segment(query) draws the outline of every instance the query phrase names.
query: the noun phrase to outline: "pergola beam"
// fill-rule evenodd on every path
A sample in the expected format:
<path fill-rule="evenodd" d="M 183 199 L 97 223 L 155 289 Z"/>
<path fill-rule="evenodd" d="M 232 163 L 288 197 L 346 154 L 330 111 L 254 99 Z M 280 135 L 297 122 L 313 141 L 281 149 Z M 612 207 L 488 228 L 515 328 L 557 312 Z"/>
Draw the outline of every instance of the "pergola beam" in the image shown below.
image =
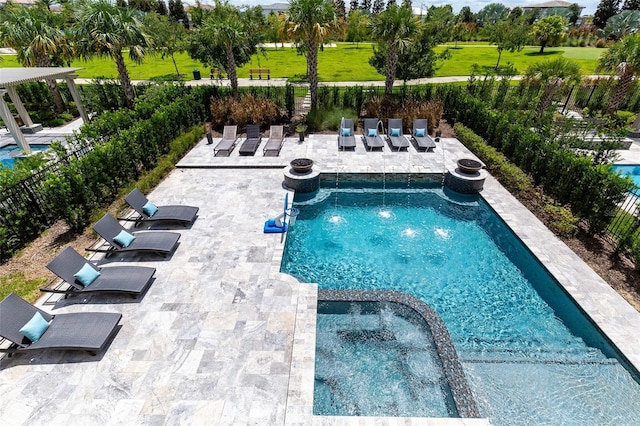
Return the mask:
<path fill-rule="evenodd" d="M 0 89 L 0 116 L 5 124 L 7 128 L 18 145 L 27 155 L 31 153 L 31 150 L 29 145 L 16 122 L 8 106 L 4 100 L 4 94 L 8 92 L 6 89 Z"/>
<path fill-rule="evenodd" d="M 64 79 L 68 85 L 73 99 L 80 115 L 84 122 L 88 123 L 89 119 L 83 107 L 79 92 L 74 80 L 77 76 L 74 72 L 82 68 L 42 67 L 28 67 L 26 68 L 3 68 L 0 74 L 0 115 L 15 141 L 26 154 L 31 153 L 28 143 L 2 96 L 6 93 L 11 99 L 15 107 L 25 126 L 25 131 L 35 132 L 42 129 L 39 124 L 34 125 L 19 96 L 15 88 L 18 85 L 31 82 L 50 79 Z"/>

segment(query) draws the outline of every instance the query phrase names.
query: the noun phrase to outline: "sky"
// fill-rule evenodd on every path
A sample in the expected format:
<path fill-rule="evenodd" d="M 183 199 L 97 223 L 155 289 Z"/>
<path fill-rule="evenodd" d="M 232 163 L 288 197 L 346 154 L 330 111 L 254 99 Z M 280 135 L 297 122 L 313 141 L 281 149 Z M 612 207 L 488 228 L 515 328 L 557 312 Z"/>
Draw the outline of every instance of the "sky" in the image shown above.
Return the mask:
<path fill-rule="evenodd" d="M 488 4 L 493 3 L 501 3 L 510 8 L 518 7 L 542 3 L 549 0 L 513 0 L 509 1 L 489 0 L 459 0 L 439 1 L 431 2 L 427 1 L 413 0 L 413 6 L 418 7 L 422 6 L 426 9 L 432 5 L 441 6 L 448 4 L 452 6 L 454 13 L 458 13 L 462 7 L 469 6 L 473 12 L 477 12 L 483 8 Z M 586 6 L 583 10 L 583 15 L 593 15 L 600 0 L 563 0 L 570 2 L 576 2 L 581 6 Z M 230 3 L 237 5 L 261 5 L 277 3 L 287 3 L 287 0 L 230 0 Z M 213 0 L 201 0 L 202 3 L 213 3 Z M 351 0 L 345 0 L 347 6 Z M 185 1 L 189 4 L 189 0 Z"/>

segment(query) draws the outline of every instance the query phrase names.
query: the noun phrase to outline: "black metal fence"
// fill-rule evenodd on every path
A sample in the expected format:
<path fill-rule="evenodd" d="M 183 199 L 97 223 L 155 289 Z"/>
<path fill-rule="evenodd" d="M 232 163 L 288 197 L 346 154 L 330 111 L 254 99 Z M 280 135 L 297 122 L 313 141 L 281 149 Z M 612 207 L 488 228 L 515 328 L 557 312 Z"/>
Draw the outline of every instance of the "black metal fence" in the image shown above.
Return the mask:
<path fill-rule="evenodd" d="M 52 203 L 47 199 L 46 180 L 49 176 L 55 176 L 64 165 L 68 164 L 71 158 L 79 158 L 85 155 L 93 149 L 95 145 L 105 142 L 111 135 L 107 135 L 95 141 L 83 141 L 79 144 L 71 144 L 67 153 L 12 185 L 3 187 L 0 196 L 0 228 L 2 244 L 0 244 L 0 262 L 10 257 L 13 252 L 28 243 L 48 226 L 52 224 L 59 217 L 51 209 Z"/>
<path fill-rule="evenodd" d="M 615 244 L 629 245 L 629 242 L 635 241 L 640 238 L 640 194 L 637 193 L 640 189 L 635 192 L 629 193 L 626 198 L 619 206 L 619 210 L 607 230 L 608 236 Z"/>

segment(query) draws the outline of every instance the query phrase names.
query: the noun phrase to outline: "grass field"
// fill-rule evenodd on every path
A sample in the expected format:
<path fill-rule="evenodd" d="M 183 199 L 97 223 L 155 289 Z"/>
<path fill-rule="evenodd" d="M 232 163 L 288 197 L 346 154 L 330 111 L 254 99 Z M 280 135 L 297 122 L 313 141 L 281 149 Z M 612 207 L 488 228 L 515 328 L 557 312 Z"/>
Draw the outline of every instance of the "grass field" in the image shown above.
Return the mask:
<path fill-rule="evenodd" d="M 369 65 L 368 60 L 372 53 L 371 43 L 362 43 L 358 46 L 348 43 L 340 43 L 335 47 L 326 47 L 318 56 L 319 81 L 361 81 L 384 80 L 384 76 L 378 74 L 374 68 Z M 532 46 L 515 53 L 503 52 L 500 64 L 505 65 L 508 61 L 515 65 L 517 73 L 523 73 L 531 64 L 544 60 L 548 60 L 563 56 L 579 63 L 584 74 L 594 74 L 598 57 L 603 53 L 604 49 L 576 47 L 565 47 L 547 48 L 542 56 L 538 54 L 539 47 Z M 495 66 L 497 59 L 497 48 L 486 44 L 460 45 L 456 49 L 449 45 L 452 58 L 442 62 L 442 66 L 436 73 L 436 77 L 469 75 L 473 64 L 477 64 L 486 71 Z M 249 78 L 249 68 L 270 68 L 272 77 L 289 77 L 306 74 L 306 61 L 304 56 L 298 55 L 295 48 L 268 48 L 265 56 L 260 54 L 253 57 L 251 62 L 238 70 L 238 77 Z M 175 71 L 172 61 L 168 58 L 162 59 L 158 56 L 148 58 L 140 65 L 131 62 L 127 64 L 131 79 L 136 80 L 155 79 L 173 75 Z M 78 72 L 79 78 L 95 78 L 100 77 L 117 78 L 115 63 L 109 59 L 96 59 L 87 62 L 79 60 L 74 61 L 70 66 L 85 68 Z M 203 78 L 208 78 L 209 69 L 185 54 L 176 55 L 179 71 L 191 80 L 193 68 L 200 68 Z M 0 66 L 5 67 L 18 67 L 15 56 L 4 56 Z M 440 45 L 436 51 L 441 51 L 446 48 Z"/>

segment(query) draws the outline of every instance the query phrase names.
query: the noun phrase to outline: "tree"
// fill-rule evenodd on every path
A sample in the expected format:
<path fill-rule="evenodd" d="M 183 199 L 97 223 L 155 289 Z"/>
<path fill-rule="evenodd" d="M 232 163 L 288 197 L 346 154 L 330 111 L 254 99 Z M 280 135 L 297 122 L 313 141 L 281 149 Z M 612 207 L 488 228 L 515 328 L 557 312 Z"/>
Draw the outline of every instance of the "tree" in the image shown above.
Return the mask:
<path fill-rule="evenodd" d="M 372 14 L 375 15 L 376 15 L 384 10 L 385 6 L 384 0 L 374 0 L 372 8 Z"/>
<path fill-rule="evenodd" d="M 370 13 L 372 2 L 371 0 L 362 0 L 360 8 L 363 11 L 367 13 Z"/>
<path fill-rule="evenodd" d="M 601 0 L 598 6 L 594 15 L 593 23 L 597 28 L 603 29 L 606 25 L 608 19 L 618 13 L 620 5 L 620 0 Z"/>
<path fill-rule="evenodd" d="M 559 15 L 553 15 L 541 19 L 535 23 L 533 25 L 531 33 L 536 42 L 540 45 L 540 49 L 539 53 L 542 54 L 546 46 L 553 46 L 560 42 L 566 33 L 565 31 L 568 24 L 567 19 Z"/>
<path fill-rule="evenodd" d="M 623 5 L 622 6 L 621 10 L 633 10 L 637 11 L 640 10 L 640 0 L 625 0 Z"/>
<path fill-rule="evenodd" d="M 64 23 L 62 15 L 51 12 L 45 4 L 39 4 L 32 7 L 27 7 L 20 5 L 8 4 L 2 10 L 0 28 L 0 43 L 15 49 L 17 53 L 17 59 L 25 67 L 48 67 L 58 63 L 63 63 L 69 60 L 73 53 L 72 45 L 65 31 L 63 31 Z M 58 113 L 64 112 L 65 106 L 56 81 L 52 79 L 46 81 L 53 97 L 55 108 Z"/>
<path fill-rule="evenodd" d="M 458 42 L 463 40 L 463 39 L 468 32 L 467 24 L 466 24 L 462 22 L 459 22 L 453 25 L 451 32 L 451 38 L 455 43 L 455 44 L 454 48 L 458 49 Z"/>
<path fill-rule="evenodd" d="M 495 24 L 499 21 L 503 20 L 509 13 L 509 9 L 501 3 L 490 3 L 478 12 L 476 15 L 477 22 L 482 26 Z"/>
<path fill-rule="evenodd" d="M 267 17 L 266 38 L 268 41 L 274 43 L 277 48 L 277 43 L 281 43 L 281 47 L 285 48 L 284 47 L 284 42 L 286 38 L 286 24 L 282 16 L 277 15 L 272 10 Z"/>
<path fill-rule="evenodd" d="M 93 2 L 86 2 L 81 4 L 73 31 L 75 35 L 78 53 L 82 59 L 89 59 L 96 56 L 112 58 L 116 64 L 119 76 L 124 92 L 126 105 L 130 107 L 133 105 L 134 94 L 129 75 L 124 59 L 124 50 L 128 49 L 129 59 L 140 64 L 144 59 L 147 50 L 152 44 L 151 38 L 139 18 L 139 12 L 129 8 L 120 8 L 114 5 L 107 0 L 98 0 Z"/>
<path fill-rule="evenodd" d="M 529 27 L 519 22 L 512 22 L 508 20 L 504 20 L 485 27 L 483 31 L 490 43 L 496 45 L 498 52 L 498 57 L 495 69 L 498 71 L 502 53 L 506 50 L 510 52 L 521 51 L 528 40 Z"/>
<path fill-rule="evenodd" d="M 427 11 L 427 14 L 424 21 L 425 25 L 428 27 L 427 31 L 434 37 L 436 38 L 438 43 L 444 43 L 451 40 L 455 18 L 451 5 L 446 5 L 444 6 L 430 6 Z"/>
<path fill-rule="evenodd" d="M 336 13 L 338 18 L 345 19 L 346 17 L 346 8 L 345 1 L 343 0 L 335 0 L 334 2 Z"/>
<path fill-rule="evenodd" d="M 395 78 L 405 81 L 412 79 L 427 77 L 432 77 L 437 69 L 438 61 L 446 59 L 450 57 L 450 52 L 446 49 L 437 55 L 434 49 L 440 43 L 441 35 L 437 32 L 441 23 L 429 21 L 428 16 L 423 23 L 418 26 L 416 34 L 412 39 L 410 44 L 404 49 L 398 52 Z M 374 54 L 369 63 L 376 68 L 381 74 L 385 73 L 388 56 L 388 49 L 385 45 L 381 45 L 374 50 Z"/>
<path fill-rule="evenodd" d="M 183 5 L 181 0 L 169 0 L 168 4 L 169 16 L 175 21 L 185 23 L 187 22 L 187 16 Z"/>
<path fill-rule="evenodd" d="M 164 16 L 168 16 L 169 13 L 166 4 L 163 0 L 158 0 L 154 9 L 157 14 Z"/>
<path fill-rule="evenodd" d="M 186 31 L 183 25 L 177 22 L 170 20 L 167 16 L 154 13 L 150 13 L 144 16 L 144 22 L 150 33 L 154 35 L 154 40 L 153 51 L 160 53 L 162 59 L 165 59 L 167 56 L 171 58 L 176 72 L 176 77 L 180 77 L 180 73 L 175 58 L 175 54 L 183 52 L 187 50 L 189 43 L 187 39 Z"/>
<path fill-rule="evenodd" d="M 415 35 L 418 27 L 418 22 L 411 9 L 404 7 L 392 6 L 387 8 L 384 12 L 378 14 L 372 22 L 372 38 L 387 50 L 387 59 L 385 69 L 385 99 L 390 99 L 395 79 L 398 52 L 403 52 L 411 43 L 411 37 Z"/>
<path fill-rule="evenodd" d="M 523 9 L 519 7 L 515 7 L 510 11 L 508 15 L 508 19 L 513 22 L 521 18 L 524 14 Z"/>
<path fill-rule="evenodd" d="M 306 52 L 311 101 L 311 107 L 315 108 L 317 104 L 318 79 L 317 74 L 317 61 L 318 45 L 322 45 L 331 30 L 336 27 L 336 17 L 335 10 L 332 3 L 327 0 L 291 0 L 287 16 L 289 24 L 289 32 L 293 39 L 303 46 Z"/>
<path fill-rule="evenodd" d="M 397 6 L 396 0 L 388 0 L 387 3 L 386 9 L 388 9 L 393 6 Z"/>
<path fill-rule="evenodd" d="M 569 9 L 569 15 L 568 20 L 570 25 L 575 27 L 580 16 L 581 10 L 580 6 L 576 3 L 574 3 L 569 6 L 568 11 Z"/>
<path fill-rule="evenodd" d="M 204 17 L 203 25 L 194 30 L 188 50 L 190 57 L 226 70 L 231 86 L 234 98 L 238 96 L 238 85 L 237 68 L 249 62 L 253 54 L 257 53 L 257 46 L 262 40 L 262 36 L 259 30 L 259 26 L 262 13 L 255 14 L 256 8 L 248 8 L 242 13 L 226 1 L 216 0 L 215 9 Z"/>
<path fill-rule="evenodd" d="M 469 6 L 465 6 L 463 7 L 462 7 L 459 13 L 457 18 L 459 22 L 468 23 L 475 23 L 476 19 L 474 14 L 471 10 Z"/>
<path fill-rule="evenodd" d="M 370 26 L 368 15 L 362 10 L 356 10 L 350 12 L 347 18 L 346 41 L 349 42 L 356 43 L 356 48 L 358 48 L 358 43 L 367 39 L 370 34 L 369 31 L 369 24 Z"/>
<path fill-rule="evenodd" d="M 628 93 L 633 81 L 633 77 L 640 74 L 640 33 L 628 35 L 612 46 L 600 57 L 598 65 L 598 70 L 611 71 L 616 71 L 619 77 L 613 95 L 609 100 L 607 111 L 611 114 L 616 111 Z"/>
<path fill-rule="evenodd" d="M 540 100 L 536 109 L 536 116 L 540 117 L 547 109 L 550 106 L 557 89 L 566 83 L 574 85 L 581 81 L 581 74 L 579 65 L 562 57 L 554 60 L 539 62 L 530 66 L 526 71 L 524 76 L 525 80 L 531 84 L 542 84 L 545 88 Z"/>
<path fill-rule="evenodd" d="M 359 1 L 357 0 L 351 0 L 350 3 L 350 7 L 349 11 L 353 11 L 359 9 Z"/>
<path fill-rule="evenodd" d="M 608 20 L 604 30 L 605 35 L 610 39 L 619 40 L 625 36 L 637 32 L 640 27 L 640 11 L 633 10 L 626 10 L 613 16 Z"/>

